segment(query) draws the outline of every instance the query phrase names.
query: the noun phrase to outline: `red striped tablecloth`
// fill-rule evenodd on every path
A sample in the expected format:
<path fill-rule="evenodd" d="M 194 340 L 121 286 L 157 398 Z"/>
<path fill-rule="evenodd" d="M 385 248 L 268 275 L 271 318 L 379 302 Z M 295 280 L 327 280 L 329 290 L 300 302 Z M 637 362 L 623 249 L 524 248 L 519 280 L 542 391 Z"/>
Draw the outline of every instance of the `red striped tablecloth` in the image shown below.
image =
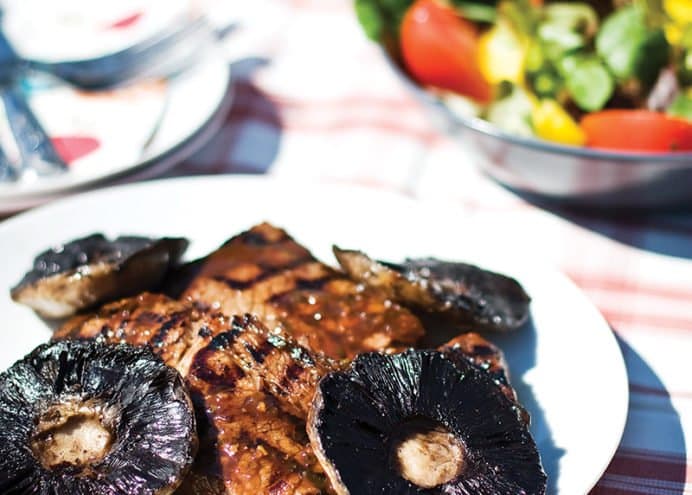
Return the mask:
<path fill-rule="evenodd" d="M 605 316 L 619 340 L 629 373 L 631 399 L 627 424 L 622 443 L 609 467 L 592 494 L 643 494 L 670 495 L 692 493 L 692 479 L 685 449 L 692 437 L 692 215 L 648 215 L 609 220 L 596 216 L 543 210 L 525 202 L 479 173 L 462 147 L 433 129 L 422 110 L 383 60 L 378 48 L 364 39 L 347 0 L 255 0 L 248 2 L 208 1 L 209 10 L 220 25 L 232 20 L 235 27 L 224 41 L 229 59 L 235 62 L 235 100 L 225 125 L 211 143 L 192 158 L 171 171 L 169 175 L 220 173 L 255 173 L 356 183 L 402 191 L 418 198 L 449 201 L 475 215 L 503 216 L 513 249 L 523 249 L 562 269 L 587 294 Z"/>

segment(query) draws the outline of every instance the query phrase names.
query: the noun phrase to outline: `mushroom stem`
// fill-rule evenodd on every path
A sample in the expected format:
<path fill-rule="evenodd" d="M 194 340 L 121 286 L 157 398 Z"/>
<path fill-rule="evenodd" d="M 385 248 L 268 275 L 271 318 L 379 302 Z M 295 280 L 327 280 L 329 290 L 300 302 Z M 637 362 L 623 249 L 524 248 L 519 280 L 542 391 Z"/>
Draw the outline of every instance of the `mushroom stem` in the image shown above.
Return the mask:
<path fill-rule="evenodd" d="M 464 467 L 464 448 L 460 441 L 450 432 L 440 427 L 428 431 L 414 433 L 403 440 L 396 448 L 396 458 L 401 476 L 412 483 L 422 488 L 431 488 L 448 482 L 460 475 Z"/>
<path fill-rule="evenodd" d="M 37 425 L 31 442 L 31 447 L 34 455 L 46 469 L 50 469 L 67 464 L 81 467 L 85 467 L 104 458 L 109 452 L 114 439 L 103 409 L 99 404 L 91 403 L 67 402 L 53 405 L 45 411 Z"/>

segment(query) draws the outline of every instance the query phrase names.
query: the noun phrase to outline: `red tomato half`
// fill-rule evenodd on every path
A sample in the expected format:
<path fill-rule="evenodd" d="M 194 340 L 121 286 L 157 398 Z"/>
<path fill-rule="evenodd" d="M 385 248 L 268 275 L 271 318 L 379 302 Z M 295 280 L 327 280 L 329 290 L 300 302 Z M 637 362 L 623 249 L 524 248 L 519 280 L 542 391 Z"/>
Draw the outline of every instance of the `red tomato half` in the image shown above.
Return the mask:
<path fill-rule="evenodd" d="M 480 102 L 489 102 L 492 96 L 492 88 L 482 75 L 477 61 L 478 43 L 478 35 L 474 25 L 460 17 L 453 9 L 442 4 L 435 0 L 417 0 L 405 14 L 401 27 L 401 49 L 405 64 L 410 73 L 422 84 L 449 90 L 468 96 Z"/>
<path fill-rule="evenodd" d="M 663 152 L 674 151 L 692 151 L 692 123 L 682 119 L 673 117 L 657 112 L 645 110 L 606 110 L 586 115 L 581 121 L 581 125 L 587 137 L 587 146 L 614 150 Z"/>

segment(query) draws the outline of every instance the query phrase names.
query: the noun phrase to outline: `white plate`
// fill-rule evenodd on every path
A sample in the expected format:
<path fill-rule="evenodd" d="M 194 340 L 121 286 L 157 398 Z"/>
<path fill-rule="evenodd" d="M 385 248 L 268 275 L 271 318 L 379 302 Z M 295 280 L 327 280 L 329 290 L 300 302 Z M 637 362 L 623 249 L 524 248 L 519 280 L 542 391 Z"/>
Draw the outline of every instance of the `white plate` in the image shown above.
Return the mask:
<path fill-rule="evenodd" d="M 76 196 L 24 214 L 0 224 L 0 259 L 4 260 L 0 278 L 0 308 L 5 328 L 0 337 L 0 368 L 6 367 L 49 337 L 49 329 L 31 311 L 10 301 L 8 290 L 30 266 L 34 256 L 51 245 L 97 231 L 111 234 L 184 235 L 192 240 L 187 256 L 191 259 L 211 251 L 230 236 L 264 219 L 284 227 L 322 259 L 332 262 L 331 244 L 362 249 L 377 257 L 396 260 L 409 256 L 431 256 L 468 261 L 515 276 L 532 296 L 533 327 L 498 340 L 507 355 L 519 397 L 533 417 L 532 429 L 550 479 L 551 494 L 586 494 L 605 470 L 620 440 L 627 414 L 628 384 L 624 363 L 612 332 L 597 310 L 572 283 L 559 273 L 515 256 L 512 250 L 497 252 L 482 242 L 485 233 L 503 226 L 467 218 L 458 211 L 417 203 L 396 194 L 349 187 L 272 181 L 260 178 L 206 177 L 153 182 L 107 189 Z"/>
<path fill-rule="evenodd" d="M 97 2 L 87 0 L 0 0 L 3 15 L 1 20 L 3 32 L 11 42 L 15 51 L 26 58 L 48 62 L 95 58 L 124 49 L 145 40 L 186 16 L 193 9 L 192 0 L 119 0 L 115 2 Z"/>
<path fill-rule="evenodd" d="M 138 86 L 110 92 L 90 94 L 80 93 L 59 84 L 30 90 L 30 103 L 51 137 L 62 136 L 85 136 L 100 144 L 97 149 L 71 162 L 65 173 L 52 177 L 35 178 L 14 183 L 0 183 L 0 213 L 8 213 L 31 207 L 80 188 L 127 174 L 139 173 L 155 165 L 158 172 L 162 171 L 164 165 L 170 165 L 187 157 L 219 126 L 232 100 L 230 84 L 230 65 L 221 52 L 212 48 L 194 66 L 162 83 L 143 83 Z"/>

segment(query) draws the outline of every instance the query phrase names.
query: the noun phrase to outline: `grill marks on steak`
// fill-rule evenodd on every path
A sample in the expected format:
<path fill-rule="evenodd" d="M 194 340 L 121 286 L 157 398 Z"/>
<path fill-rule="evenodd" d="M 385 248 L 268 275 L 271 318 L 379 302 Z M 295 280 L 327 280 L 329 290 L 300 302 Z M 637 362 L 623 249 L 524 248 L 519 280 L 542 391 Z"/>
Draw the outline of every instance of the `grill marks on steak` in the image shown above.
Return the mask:
<path fill-rule="evenodd" d="M 279 329 L 289 334 L 301 345 L 337 359 L 350 358 L 361 352 L 377 350 L 397 350 L 414 344 L 424 333 L 419 321 L 411 312 L 390 300 L 380 289 L 367 287 L 351 280 L 344 274 L 316 260 L 308 250 L 297 243 L 284 231 L 265 223 L 254 227 L 233 238 L 206 259 L 198 274 L 183 294 L 183 298 L 230 315 L 251 313 L 256 315 L 271 329 Z"/>
<path fill-rule="evenodd" d="M 233 330 L 228 342 L 231 358 L 244 372 L 261 378 L 272 395 L 281 398 L 281 407 L 288 413 L 300 418 L 306 418 L 317 384 L 323 375 L 338 368 L 336 363 L 320 354 L 311 352 L 297 344 L 288 336 L 271 332 L 253 315 L 247 314 L 243 316 L 234 316 L 232 326 Z"/>
<path fill-rule="evenodd" d="M 160 294 L 144 293 L 138 296 L 117 301 L 104 306 L 94 313 L 73 317 L 53 334 L 53 340 L 74 339 L 96 339 L 111 343 L 128 343 L 132 345 L 149 345 L 156 354 L 168 365 L 177 369 L 183 376 L 187 376 L 192 358 L 196 352 L 209 342 L 213 336 L 228 329 L 231 321 L 222 314 L 199 310 L 190 304 L 173 300 Z"/>
<path fill-rule="evenodd" d="M 259 493 L 296 494 L 311 494 L 332 493 L 327 479 L 311 448 L 305 429 L 308 408 L 317 383 L 322 376 L 334 368 L 333 363 L 302 348 L 286 337 L 269 332 L 255 317 L 247 315 L 233 318 L 232 330 L 218 335 L 194 357 L 188 380 L 193 397 L 203 398 L 206 418 L 214 432 L 221 472 L 229 494 L 240 495 L 255 495 Z"/>

